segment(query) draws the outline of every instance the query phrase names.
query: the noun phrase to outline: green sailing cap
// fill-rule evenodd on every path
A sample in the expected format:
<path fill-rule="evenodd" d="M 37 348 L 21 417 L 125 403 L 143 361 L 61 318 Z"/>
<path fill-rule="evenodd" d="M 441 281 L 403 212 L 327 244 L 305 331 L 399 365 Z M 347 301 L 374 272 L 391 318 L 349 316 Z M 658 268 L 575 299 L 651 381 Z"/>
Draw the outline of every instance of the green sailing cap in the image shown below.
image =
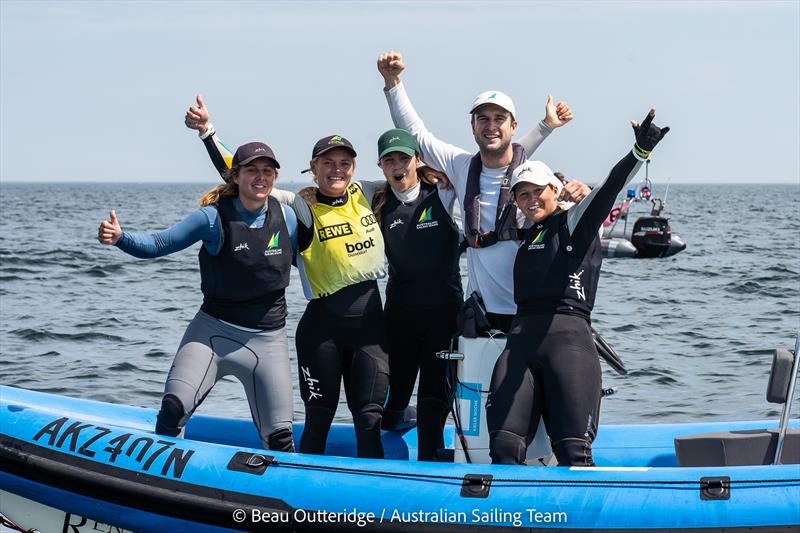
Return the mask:
<path fill-rule="evenodd" d="M 399 152 L 404 153 L 410 156 L 418 155 L 421 151 L 415 138 L 408 131 L 401 129 L 391 129 L 381 135 L 378 140 L 378 145 L 379 159 L 391 152 Z"/>

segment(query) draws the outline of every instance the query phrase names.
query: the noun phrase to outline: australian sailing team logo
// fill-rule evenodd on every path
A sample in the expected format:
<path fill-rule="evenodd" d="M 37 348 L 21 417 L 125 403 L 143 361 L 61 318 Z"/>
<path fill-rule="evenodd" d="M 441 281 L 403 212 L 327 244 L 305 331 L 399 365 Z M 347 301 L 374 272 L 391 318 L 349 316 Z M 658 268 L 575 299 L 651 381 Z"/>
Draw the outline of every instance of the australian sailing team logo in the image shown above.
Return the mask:
<path fill-rule="evenodd" d="M 545 244 L 543 241 L 546 234 L 548 230 L 545 228 L 540 231 L 529 245 L 527 249 L 530 250 L 540 250 L 545 248 Z"/>
<path fill-rule="evenodd" d="M 264 253 L 265 256 L 281 255 L 283 250 L 279 246 L 279 238 L 280 230 L 272 235 L 268 243 L 267 248 Z"/>
<path fill-rule="evenodd" d="M 427 207 L 429 208 L 424 209 L 418 220 L 418 224 L 416 225 L 416 229 L 426 229 L 436 227 L 438 226 L 438 220 L 432 220 L 431 213 L 433 207 Z"/>

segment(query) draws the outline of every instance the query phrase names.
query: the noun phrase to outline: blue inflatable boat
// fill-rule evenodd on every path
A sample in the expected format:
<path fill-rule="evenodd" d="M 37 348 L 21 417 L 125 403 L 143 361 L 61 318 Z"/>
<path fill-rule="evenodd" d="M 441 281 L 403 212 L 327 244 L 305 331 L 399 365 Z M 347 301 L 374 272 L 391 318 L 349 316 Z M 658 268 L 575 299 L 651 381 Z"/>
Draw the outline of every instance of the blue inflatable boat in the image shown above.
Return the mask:
<path fill-rule="evenodd" d="M 697 444 L 706 435 L 738 436 L 767 435 L 761 455 L 774 453 L 775 423 L 756 422 L 602 426 L 594 448 L 597 468 L 430 463 L 415 462 L 415 430 L 384 433 L 385 460 L 356 459 L 352 428 L 343 424 L 332 429 L 326 457 L 263 450 L 251 420 L 194 416 L 187 426 L 186 440 L 154 435 L 155 410 L 90 401 L 0 386 L 0 507 L 6 523 L 45 532 L 120 531 L 214 532 L 295 530 L 393 530 L 457 531 L 505 528 L 555 528 L 571 531 L 728 531 L 744 527 L 748 531 L 790 531 L 800 524 L 800 464 L 759 464 L 740 466 L 680 466 L 675 438 Z M 782 463 L 797 463 L 800 452 L 797 439 L 785 439 Z M 302 425 L 297 425 L 295 435 L 301 435 Z"/>
<path fill-rule="evenodd" d="M 478 531 L 512 528 L 576 531 L 787 531 L 800 528 L 800 424 L 788 421 L 798 370 L 799 338 L 794 351 L 775 350 L 766 399 L 783 407 L 780 423 L 754 422 L 602 426 L 593 447 L 597 468 L 416 462 L 415 429 L 383 433 L 386 460 L 356 459 L 354 434 L 349 424 L 332 428 L 325 457 L 264 450 L 251 420 L 194 416 L 187 426 L 185 439 L 154 435 L 155 410 L 90 401 L 0 386 L 0 524 L 23 531 L 79 533 L 83 531 L 161 531 L 180 532 L 350 530 Z M 452 446 L 456 437 L 451 427 L 446 439 Z M 300 436 L 303 428 L 298 423 L 294 435 Z"/>

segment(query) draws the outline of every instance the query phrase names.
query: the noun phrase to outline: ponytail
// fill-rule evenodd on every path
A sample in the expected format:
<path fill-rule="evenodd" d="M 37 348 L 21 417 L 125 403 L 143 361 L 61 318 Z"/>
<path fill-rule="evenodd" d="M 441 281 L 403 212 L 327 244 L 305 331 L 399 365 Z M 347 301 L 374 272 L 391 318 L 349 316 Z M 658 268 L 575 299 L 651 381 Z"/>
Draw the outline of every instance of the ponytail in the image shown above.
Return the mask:
<path fill-rule="evenodd" d="M 225 177 L 226 183 L 216 186 L 207 192 L 200 198 L 199 203 L 200 207 L 206 207 L 206 206 L 218 203 L 222 197 L 233 196 L 238 196 L 238 185 L 235 183 L 234 178 L 238 177 L 238 169 L 228 169 Z"/>

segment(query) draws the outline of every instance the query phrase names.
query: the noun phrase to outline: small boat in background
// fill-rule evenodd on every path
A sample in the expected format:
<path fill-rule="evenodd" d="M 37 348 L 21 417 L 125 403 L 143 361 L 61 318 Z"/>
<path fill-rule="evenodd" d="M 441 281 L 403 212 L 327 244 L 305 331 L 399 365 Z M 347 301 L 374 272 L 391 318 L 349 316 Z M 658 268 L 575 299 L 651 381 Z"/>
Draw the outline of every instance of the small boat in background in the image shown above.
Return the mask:
<path fill-rule="evenodd" d="M 666 198 L 668 187 L 664 199 L 652 198 L 652 183 L 649 178 L 649 159 L 646 163 L 646 178 L 634 189 L 628 189 L 626 200 L 613 208 L 604 222 L 601 246 L 604 257 L 620 257 L 643 258 L 666 257 L 674 255 L 686 248 L 686 243 L 681 237 L 672 233 L 668 218 L 661 216 L 661 213 L 666 206 Z M 648 215 L 634 217 L 631 207 L 642 203 L 653 205 Z"/>

